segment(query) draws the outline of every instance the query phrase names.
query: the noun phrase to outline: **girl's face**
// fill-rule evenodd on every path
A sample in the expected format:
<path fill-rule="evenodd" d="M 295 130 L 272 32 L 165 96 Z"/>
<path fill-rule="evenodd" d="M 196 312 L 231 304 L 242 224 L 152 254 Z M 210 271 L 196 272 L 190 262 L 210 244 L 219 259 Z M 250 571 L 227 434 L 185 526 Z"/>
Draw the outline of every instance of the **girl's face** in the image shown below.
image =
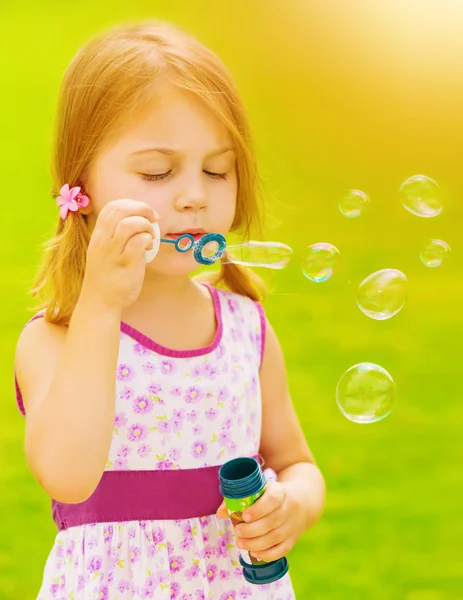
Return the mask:
<path fill-rule="evenodd" d="M 122 198 L 130 198 L 146 202 L 158 212 L 162 237 L 176 239 L 180 233 L 191 232 L 197 240 L 202 233 L 217 232 L 226 236 L 234 219 L 237 189 L 236 158 L 231 135 L 209 108 L 191 93 L 175 90 L 165 91 L 156 103 L 135 122 L 125 126 L 118 137 L 95 160 L 88 175 L 85 188 L 90 198 L 89 226 L 92 230 L 101 209 L 110 201 Z M 173 244 L 161 244 L 159 254 L 146 268 L 173 274 L 189 274 L 200 266 L 195 262 L 192 252 L 181 254 L 176 251 Z"/>

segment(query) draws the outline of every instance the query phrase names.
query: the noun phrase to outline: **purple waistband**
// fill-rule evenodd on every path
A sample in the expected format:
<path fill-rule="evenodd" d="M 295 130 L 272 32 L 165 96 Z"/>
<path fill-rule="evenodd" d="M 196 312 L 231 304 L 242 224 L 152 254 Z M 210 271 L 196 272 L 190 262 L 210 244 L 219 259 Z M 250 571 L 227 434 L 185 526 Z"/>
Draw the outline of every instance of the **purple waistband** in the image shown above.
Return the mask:
<path fill-rule="evenodd" d="M 134 471 L 105 471 L 95 491 L 86 501 L 76 504 L 67 504 L 52 500 L 52 517 L 60 531 L 73 526 L 105 522 L 119 522 L 137 520 L 178 520 L 215 514 L 222 501 L 222 497 L 219 491 L 218 473 L 220 465 L 198 469 Z"/>

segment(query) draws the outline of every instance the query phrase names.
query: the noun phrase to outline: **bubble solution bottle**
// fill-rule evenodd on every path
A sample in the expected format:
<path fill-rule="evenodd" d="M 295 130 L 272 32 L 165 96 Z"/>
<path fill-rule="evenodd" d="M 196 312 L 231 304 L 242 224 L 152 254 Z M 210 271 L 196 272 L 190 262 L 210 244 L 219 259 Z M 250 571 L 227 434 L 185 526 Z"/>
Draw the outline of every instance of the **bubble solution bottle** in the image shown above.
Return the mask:
<path fill-rule="evenodd" d="M 264 494 L 267 481 L 258 461 L 250 457 L 231 459 L 220 467 L 219 474 L 219 488 L 225 502 L 229 515 L 234 526 L 244 521 L 241 514 Z M 249 583 L 258 584 L 265 584 L 273 582 L 281 578 L 288 572 L 289 566 L 285 556 L 275 561 L 268 562 L 256 559 L 247 550 L 240 550 L 240 562 L 243 568 L 243 576 Z"/>

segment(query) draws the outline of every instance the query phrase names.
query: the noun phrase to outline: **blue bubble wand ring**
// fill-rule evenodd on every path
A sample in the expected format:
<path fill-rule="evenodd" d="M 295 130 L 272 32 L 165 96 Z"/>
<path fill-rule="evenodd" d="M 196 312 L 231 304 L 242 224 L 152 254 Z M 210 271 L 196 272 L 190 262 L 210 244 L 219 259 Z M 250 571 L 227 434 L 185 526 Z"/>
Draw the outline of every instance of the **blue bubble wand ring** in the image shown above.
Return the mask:
<path fill-rule="evenodd" d="M 158 254 L 161 242 L 164 243 L 174 244 L 175 248 L 178 252 L 183 253 L 193 250 L 193 255 L 197 263 L 204 265 L 211 265 L 218 261 L 223 255 L 226 249 L 226 241 L 224 235 L 217 233 L 208 233 L 195 242 L 194 236 L 190 234 L 182 234 L 175 240 L 162 238 L 159 225 L 157 222 L 152 225 L 155 232 L 155 236 L 152 249 L 145 252 L 145 262 L 149 264 Z M 204 252 L 206 246 L 211 243 L 216 243 L 218 247 L 212 256 L 206 256 Z"/>

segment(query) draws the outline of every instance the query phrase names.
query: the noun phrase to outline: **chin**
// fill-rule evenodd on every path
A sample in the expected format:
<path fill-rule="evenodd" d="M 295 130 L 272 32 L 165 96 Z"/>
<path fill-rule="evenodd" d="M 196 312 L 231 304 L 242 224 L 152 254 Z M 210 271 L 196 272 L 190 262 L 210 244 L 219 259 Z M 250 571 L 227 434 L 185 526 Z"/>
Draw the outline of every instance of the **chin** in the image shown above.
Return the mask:
<path fill-rule="evenodd" d="M 147 270 L 164 276 L 189 276 L 199 269 L 202 266 L 194 260 L 193 256 L 187 256 L 179 254 L 176 256 L 163 257 L 159 255 L 150 263 L 147 266 Z"/>

